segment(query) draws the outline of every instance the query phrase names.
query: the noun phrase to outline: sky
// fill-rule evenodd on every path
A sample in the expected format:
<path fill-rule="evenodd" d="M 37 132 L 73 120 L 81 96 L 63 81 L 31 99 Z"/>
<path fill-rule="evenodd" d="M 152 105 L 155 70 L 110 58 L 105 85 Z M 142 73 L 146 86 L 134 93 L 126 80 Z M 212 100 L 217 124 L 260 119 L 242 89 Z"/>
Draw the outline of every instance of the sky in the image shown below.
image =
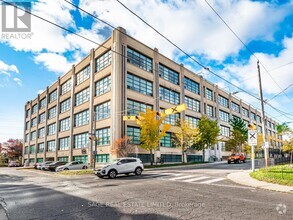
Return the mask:
<path fill-rule="evenodd" d="M 259 93 L 257 73 L 257 59 L 261 62 L 260 66 L 264 96 L 278 111 L 265 104 L 265 112 L 279 122 L 293 122 L 293 0 L 273 0 L 269 1 L 253 0 L 181 0 L 119 0 L 124 4 L 199 62 L 238 87 L 257 95 Z M 77 63 L 97 45 L 56 27 L 37 18 L 31 16 L 31 39 L 5 39 L 0 32 L 0 143 L 10 138 L 23 138 L 24 110 L 25 103 L 33 99 L 60 76 L 69 70 L 72 64 Z M 239 90 L 221 79 L 206 71 L 147 26 L 115 0 L 69 0 L 79 7 L 116 27 L 120 26 L 126 29 L 128 34 L 149 46 L 158 48 L 159 52 L 190 69 L 229 92 L 238 92 Z M 41 0 L 32 2 L 31 12 L 35 14 L 88 38 L 97 43 L 102 43 L 112 33 L 112 28 L 76 8 L 63 0 Z M 260 102 L 242 91 L 235 95 L 260 109 Z M 237 39 L 208 5 L 207 2 L 212 6 L 238 36 L 241 40 Z M 0 10 L 0 26 L 2 26 L 2 10 Z M 285 94 L 279 93 L 286 88 Z"/>

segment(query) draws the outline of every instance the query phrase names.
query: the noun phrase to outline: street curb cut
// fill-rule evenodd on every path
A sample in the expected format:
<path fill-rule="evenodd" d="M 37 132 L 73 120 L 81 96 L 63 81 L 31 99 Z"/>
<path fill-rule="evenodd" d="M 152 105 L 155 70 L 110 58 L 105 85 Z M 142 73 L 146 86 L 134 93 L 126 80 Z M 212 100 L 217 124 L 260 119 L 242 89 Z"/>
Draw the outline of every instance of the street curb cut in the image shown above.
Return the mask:
<path fill-rule="evenodd" d="M 227 178 L 234 182 L 239 184 L 248 186 L 260 189 L 264 189 L 267 190 L 280 192 L 293 194 L 293 187 L 280 185 L 257 180 L 253 178 L 248 174 L 253 171 L 249 170 L 251 171 L 245 171 L 227 174 Z"/>

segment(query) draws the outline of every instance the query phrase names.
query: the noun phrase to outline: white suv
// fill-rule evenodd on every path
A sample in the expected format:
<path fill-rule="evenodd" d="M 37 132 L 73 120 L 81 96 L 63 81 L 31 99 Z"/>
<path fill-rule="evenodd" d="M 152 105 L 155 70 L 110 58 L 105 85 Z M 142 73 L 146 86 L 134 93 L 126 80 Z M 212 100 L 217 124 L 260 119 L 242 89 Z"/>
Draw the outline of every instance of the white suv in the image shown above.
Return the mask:
<path fill-rule="evenodd" d="M 107 176 L 112 179 L 116 177 L 119 174 L 124 174 L 129 175 L 127 174 L 133 173 L 137 175 L 141 175 L 144 168 L 144 167 L 141 160 L 137 158 L 117 158 L 119 159 L 115 159 L 112 163 L 106 165 L 100 169 L 96 170 L 95 173 L 98 177 L 102 178 L 106 176 Z"/>
<path fill-rule="evenodd" d="M 88 167 L 89 166 L 81 161 L 73 161 L 71 162 L 70 162 L 62 166 L 60 166 L 56 168 L 56 172 L 58 172 L 64 170 L 74 170 L 87 169 Z"/>

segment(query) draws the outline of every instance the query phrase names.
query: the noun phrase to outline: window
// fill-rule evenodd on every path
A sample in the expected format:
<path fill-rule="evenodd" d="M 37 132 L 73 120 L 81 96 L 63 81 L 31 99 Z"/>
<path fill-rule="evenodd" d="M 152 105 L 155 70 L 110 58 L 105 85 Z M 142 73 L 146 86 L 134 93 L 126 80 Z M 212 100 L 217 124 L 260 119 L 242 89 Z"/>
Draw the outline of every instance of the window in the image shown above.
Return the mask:
<path fill-rule="evenodd" d="M 185 96 L 185 102 L 186 104 L 188 109 L 198 112 L 200 112 L 200 102 L 192 98 Z"/>
<path fill-rule="evenodd" d="M 69 97 L 68 99 L 67 99 L 60 103 L 60 113 L 63 113 L 67 111 L 71 108 L 71 101 Z"/>
<path fill-rule="evenodd" d="M 96 60 L 96 72 L 98 72 L 106 67 L 111 64 L 111 50 L 108 51 L 103 54 L 104 55 L 99 56 Z"/>
<path fill-rule="evenodd" d="M 213 106 L 207 105 L 206 108 L 206 114 L 210 117 L 214 117 L 214 110 Z"/>
<path fill-rule="evenodd" d="M 56 123 L 55 123 L 48 125 L 48 135 L 52 135 L 56 133 Z"/>
<path fill-rule="evenodd" d="M 56 106 L 52 107 L 52 108 L 48 110 L 48 119 L 50 119 L 56 117 L 57 109 L 57 107 Z"/>
<path fill-rule="evenodd" d="M 32 119 L 31 127 L 33 127 L 37 125 L 37 118 L 36 117 Z"/>
<path fill-rule="evenodd" d="M 110 128 L 108 127 L 109 128 L 104 128 L 96 130 L 96 136 L 99 137 L 99 140 L 97 144 L 99 146 L 105 145 L 109 145 L 110 143 Z"/>
<path fill-rule="evenodd" d="M 31 140 L 36 140 L 36 131 L 32 131 L 34 132 L 31 132 Z"/>
<path fill-rule="evenodd" d="M 230 128 L 225 126 L 220 125 L 220 134 L 223 136 L 229 137 L 230 135 Z"/>
<path fill-rule="evenodd" d="M 108 101 L 103 103 L 102 103 L 96 106 L 95 105 L 96 121 L 97 121 L 111 117 L 110 116 L 110 111 L 111 105 L 110 101 Z"/>
<path fill-rule="evenodd" d="M 100 163 L 104 163 L 109 162 L 110 156 L 109 154 L 100 154 L 96 155 L 96 162 Z"/>
<path fill-rule="evenodd" d="M 227 123 L 229 120 L 229 113 L 225 112 L 226 111 L 219 110 L 219 117 L 222 121 L 226 121 Z"/>
<path fill-rule="evenodd" d="M 111 75 L 108 76 L 100 80 L 95 83 L 95 95 L 98 96 L 99 96 L 108 92 L 111 90 Z"/>
<path fill-rule="evenodd" d="M 57 98 L 57 89 L 55 90 L 49 94 L 49 103 L 50 103 L 56 100 Z"/>
<path fill-rule="evenodd" d="M 130 48 L 127 48 L 127 62 L 128 62 L 140 68 L 149 72 L 152 72 L 153 67 L 152 66 L 152 59 Z"/>
<path fill-rule="evenodd" d="M 220 141 L 218 142 L 219 146 L 219 149 L 220 147 L 221 151 L 226 151 L 225 143 L 226 145 L 226 143 L 222 141 Z"/>
<path fill-rule="evenodd" d="M 82 104 L 88 101 L 89 99 L 89 88 L 87 88 L 85 89 L 80 92 L 76 94 L 75 95 L 75 105 L 77 106 Z"/>
<path fill-rule="evenodd" d="M 261 118 L 258 114 L 257 117 L 257 122 L 261 123 Z"/>
<path fill-rule="evenodd" d="M 135 91 L 145 95 L 152 96 L 153 96 L 153 86 L 152 82 L 148 81 L 144 79 L 129 73 L 127 75 L 127 88 Z"/>
<path fill-rule="evenodd" d="M 38 137 L 41 138 L 45 137 L 45 128 L 40 128 L 38 131 Z"/>
<path fill-rule="evenodd" d="M 190 116 L 187 116 L 186 114 L 185 119 L 189 124 L 189 126 L 192 126 L 190 127 L 194 128 L 198 126 L 198 123 L 200 119 Z"/>
<path fill-rule="evenodd" d="M 171 138 L 172 134 L 169 132 L 167 132 L 165 136 L 160 140 L 160 145 L 163 147 L 175 147 L 175 146 L 172 141 Z"/>
<path fill-rule="evenodd" d="M 130 143 L 132 144 L 136 144 L 139 145 L 140 143 L 140 128 L 134 127 L 132 127 L 128 126 L 127 129 L 127 135 L 130 139 Z"/>
<path fill-rule="evenodd" d="M 83 148 L 87 147 L 88 143 L 88 134 L 86 133 L 80 133 L 82 134 L 74 135 L 74 148 Z"/>
<path fill-rule="evenodd" d="M 237 104 L 233 102 L 231 104 L 231 109 L 236 112 L 240 113 L 240 106 Z"/>
<path fill-rule="evenodd" d="M 242 112 L 243 116 L 249 117 L 249 113 L 248 109 L 244 108 L 242 108 Z"/>
<path fill-rule="evenodd" d="M 68 157 L 58 157 L 58 161 L 67 162 L 68 162 Z"/>
<path fill-rule="evenodd" d="M 68 137 L 64 137 L 66 138 L 60 138 L 59 141 L 59 149 L 57 150 L 68 150 L 70 146 L 70 138 Z"/>
<path fill-rule="evenodd" d="M 39 108 L 41 109 L 45 107 L 46 105 L 46 98 L 44 98 L 40 101 L 40 105 Z"/>
<path fill-rule="evenodd" d="M 176 122 L 179 121 L 180 117 L 180 113 L 178 113 L 174 114 L 166 115 L 166 117 L 164 121 L 162 122 L 165 124 L 177 125 L 176 124 Z M 160 110 L 163 111 L 163 109 Z"/>
<path fill-rule="evenodd" d="M 51 152 L 56 151 L 56 144 L 55 140 L 51 140 L 53 141 L 48 141 L 47 144 L 47 152 Z"/>
<path fill-rule="evenodd" d="M 74 115 L 74 126 L 76 127 L 88 124 L 89 122 L 89 110 L 84 110 L 86 111 L 83 111 Z"/>
<path fill-rule="evenodd" d="M 61 95 L 63 95 L 70 91 L 71 90 L 71 86 L 72 82 L 71 84 L 71 79 L 68 80 L 64 83 L 61 85 Z"/>
<path fill-rule="evenodd" d="M 250 115 L 250 119 L 255 121 L 256 120 L 256 116 L 255 113 L 251 112 Z"/>
<path fill-rule="evenodd" d="M 25 137 L 25 141 L 28 142 L 29 140 L 29 134 L 26 134 Z"/>
<path fill-rule="evenodd" d="M 186 77 L 184 77 L 184 88 L 191 92 L 195 93 L 196 94 L 200 94 L 199 87 L 199 83 L 196 82 Z"/>
<path fill-rule="evenodd" d="M 179 73 L 176 72 L 172 70 L 161 64 L 159 64 L 159 76 L 166 80 L 167 80 L 175 84 L 179 85 Z"/>
<path fill-rule="evenodd" d="M 29 163 L 34 163 L 35 161 L 35 159 L 34 158 L 30 158 L 29 161 Z"/>
<path fill-rule="evenodd" d="M 180 103 L 179 93 L 176 92 L 160 86 L 159 89 L 160 99 L 167 102 L 174 104 L 176 104 L 176 105 Z"/>
<path fill-rule="evenodd" d="M 213 91 L 207 88 L 206 89 L 206 98 L 209 100 L 213 101 L 214 99 L 213 95 Z"/>
<path fill-rule="evenodd" d="M 46 117 L 45 116 L 45 112 L 39 115 L 39 123 L 43 123 L 45 121 Z"/>
<path fill-rule="evenodd" d="M 71 125 L 70 124 L 70 117 L 60 120 L 60 132 L 62 132 L 68 130 L 69 130 Z"/>
<path fill-rule="evenodd" d="M 75 156 L 73 157 L 73 161 L 81 161 L 83 163 L 87 163 L 88 159 L 87 155 L 82 155 L 84 156 Z"/>
<path fill-rule="evenodd" d="M 31 112 L 29 108 L 27 111 L 26 109 L 26 117 L 29 117 L 30 116 L 30 112 Z"/>
<path fill-rule="evenodd" d="M 139 112 L 146 112 L 146 110 L 147 108 L 152 109 L 152 105 L 148 105 L 137 101 L 131 100 L 128 99 L 127 102 L 127 115 L 139 115 Z"/>
<path fill-rule="evenodd" d="M 163 162 L 180 162 L 182 161 L 182 157 L 181 155 L 169 154 L 161 154 L 161 158 L 165 161 Z"/>
<path fill-rule="evenodd" d="M 30 127 L 30 121 L 29 121 L 27 122 L 26 123 L 26 127 L 25 125 L 27 131 Z"/>
<path fill-rule="evenodd" d="M 229 103 L 228 99 L 220 95 L 218 97 L 218 104 L 219 104 L 227 108 L 229 108 Z"/>
<path fill-rule="evenodd" d="M 37 163 L 42 163 L 43 162 L 43 158 L 37 158 Z"/>
<path fill-rule="evenodd" d="M 191 154 L 187 155 L 187 161 L 188 163 L 195 162 L 202 162 L 202 155 L 189 155 Z"/>
<path fill-rule="evenodd" d="M 38 146 L 37 153 L 43 153 L 44 151 L 44 143 L 39 143 Z"/>
<path fill-rule="evenodd" d="M 86 67 L 82 70 L 76 74 L 76 85 L 79 85 L 80 84 L 89 78 L 90 74 L 90 65 Z"/>
<path fill-rule="evenodd" d="M 257 131 L 260 133 L 262 133 L 262 127 L 261 126 L 257 126 Z"/>
<path fill-rule="evenodd" d="M 25 148 L 25 154 L 28 154 L 29 150 L 29 147 L 27 145 Z"/>
<path fill-rule="evenodd" d="M 35 104 L 34 106 L 33 104 L 32 110 L 32 114 L 36 113 L 38 108 L 37 104 Z"/>

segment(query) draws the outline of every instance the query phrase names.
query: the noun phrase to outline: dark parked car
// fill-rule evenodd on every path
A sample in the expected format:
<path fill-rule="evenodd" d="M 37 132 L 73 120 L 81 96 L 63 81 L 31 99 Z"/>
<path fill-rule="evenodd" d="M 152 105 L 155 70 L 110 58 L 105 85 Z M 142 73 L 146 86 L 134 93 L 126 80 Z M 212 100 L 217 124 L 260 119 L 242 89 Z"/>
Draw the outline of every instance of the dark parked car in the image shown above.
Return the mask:
<path fill-rule="evenodd" d="M 66 164 L 68 162 L 59 161 L 55 161 L 57 162 L 53 162 L 49 164 L 45 165 L 44 169 L 46 170 L 55 171 L 57 170 L 55 169 L 59 166 L 62 166 Z"/>

